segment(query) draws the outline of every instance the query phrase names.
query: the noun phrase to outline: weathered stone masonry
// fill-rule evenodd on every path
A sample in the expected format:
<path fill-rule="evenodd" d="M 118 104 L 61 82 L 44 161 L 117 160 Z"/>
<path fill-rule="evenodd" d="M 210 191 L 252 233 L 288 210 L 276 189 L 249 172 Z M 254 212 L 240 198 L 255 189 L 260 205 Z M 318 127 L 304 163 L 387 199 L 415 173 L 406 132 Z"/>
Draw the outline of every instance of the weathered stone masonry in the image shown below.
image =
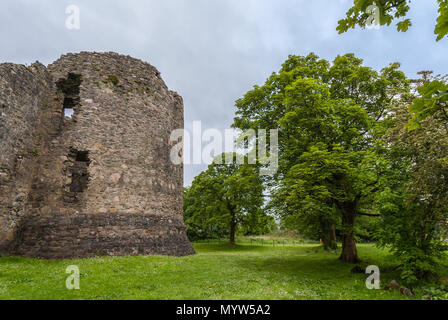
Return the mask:
<path fill-rule="evenodd" d="M 183 167 L 171 164 L 170 155 L 172 143 L 169 139 L 172 130 L 183 128 L 183 103 L 181 97 L 168 89 L 155 68 L 142 61 L 113 53 L 84 53 L 63 55 L 59 60 L 47 67 L 37 63 L 29 67 L 10 64 L 0 64 L 0 254 L 48 258 L 70 258 L 103 255 L 131 255 L 156 254 L 181 256 L 195 253 L 186 236 L 182 213 L 183 181 Z M 63 115 L 68 111 L 73 114 L 70 118 Z"/>

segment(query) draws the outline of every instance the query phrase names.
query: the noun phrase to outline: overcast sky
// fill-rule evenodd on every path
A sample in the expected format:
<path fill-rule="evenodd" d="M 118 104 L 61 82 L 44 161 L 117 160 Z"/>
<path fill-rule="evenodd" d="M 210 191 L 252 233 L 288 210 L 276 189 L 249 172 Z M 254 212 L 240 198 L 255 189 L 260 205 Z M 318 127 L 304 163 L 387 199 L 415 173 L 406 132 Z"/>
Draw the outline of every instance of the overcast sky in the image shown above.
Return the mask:
<path fill-rule="evenodd" d="M 84 51 L 112 51 L 133 56 L 146 61 L 157 67 L 168 86 L 183 96 L 185 105 L 185 127 L 190 130 L 194 120 L 200 120 L 204 129 L 208 128 L 227 129 L 233 123 L 235 101 L 256 84 L 262 84 L 271 73 L 278 70 L 289 54 L 305 55 L 312 51 L 324 58 L 332 60 L 337 54 L 354 53 L 365 61 L 365 65 L 379 69 L 395 61 L 401 62 L 403 70 L 411 77 L 421 70 L 431 70 L 445 75 L 448 71 L 447 57 L 448 39 L 436 43 L 433 31 L 437 13 L 436 0 L 421 0 L 412 2 L 410 15 L 414 25 L 408 33 L 397 33 L 393 27 L 384 27 L 379 30 L 355 30 L 339 36 L 335 29 L 338 21 L 352 4 L 352 0 L 129 0 L 89 0 L 81 1 L 45 0 L 2 0 L 0 14 L 0 63 L 7 62 L 29 64 L 37 60 L 47 65 L 64 53 Z M 81 30 L 68 30 L 65 26 L 65 9 L 70 3 L 80 7 Z M 190 184 L 192 180 L 205 166 L 185 166 L 185 185 Z"/>

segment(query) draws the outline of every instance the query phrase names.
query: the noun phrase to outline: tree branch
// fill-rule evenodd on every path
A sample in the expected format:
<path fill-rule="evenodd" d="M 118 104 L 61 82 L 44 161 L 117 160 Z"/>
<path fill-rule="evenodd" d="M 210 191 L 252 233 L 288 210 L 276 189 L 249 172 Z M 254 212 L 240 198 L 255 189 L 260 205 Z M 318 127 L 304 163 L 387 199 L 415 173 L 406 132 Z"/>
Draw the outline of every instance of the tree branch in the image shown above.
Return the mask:
<path fill-rule="evenodd" d="M 378 214 L 370 214 L 366 213 L 358 212 L 358 215 L 364 216 L 375 217 L 380 217 L 380 215 Z"/>
<path fill-rule="evenodd" d="M 402 4 L 406 2 L 406 0 L 400 0 L 390 4 L 391 5 L 385 8 L 384 9 L 385 12 L 389 11 L 391 9 L 396 8 Z"/>

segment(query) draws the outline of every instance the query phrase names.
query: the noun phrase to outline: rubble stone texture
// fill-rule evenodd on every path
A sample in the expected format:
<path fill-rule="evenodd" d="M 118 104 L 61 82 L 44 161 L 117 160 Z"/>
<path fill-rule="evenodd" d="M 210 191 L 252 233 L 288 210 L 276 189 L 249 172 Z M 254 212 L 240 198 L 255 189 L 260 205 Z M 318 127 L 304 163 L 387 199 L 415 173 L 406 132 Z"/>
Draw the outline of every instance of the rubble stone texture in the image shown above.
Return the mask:
<path fill-rule="evenodd" d="M 158 71 L 149 64 L 133 58 L 113 53 L 83 53 L 67 54 L 47 67 L 37 63 L 29 67 L 11 64 L 0 64 L 0 254 L 57 259 L 109 255 L 150 255 L 155 254 L 181 256 L 193 254 L 194 250 L 188 240 L 182 214 L 183 188 L 183 167 L 172 164 L 170 157 L 172 147 L 176 142 L 170 141 L 171 131 L 183 127 L 183 101 L 178 94 L 168 90 Z"/>

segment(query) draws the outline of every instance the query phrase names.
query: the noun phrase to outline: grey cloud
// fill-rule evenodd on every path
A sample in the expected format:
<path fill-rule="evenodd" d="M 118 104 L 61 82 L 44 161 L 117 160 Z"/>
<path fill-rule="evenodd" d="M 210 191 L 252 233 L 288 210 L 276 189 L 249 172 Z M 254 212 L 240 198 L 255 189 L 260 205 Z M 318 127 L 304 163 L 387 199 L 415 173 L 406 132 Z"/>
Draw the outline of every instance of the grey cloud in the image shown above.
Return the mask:
<path fill-rule="evenodd" d="M 412 3 L 411 16 L 415 25 L 407 34 L 399 34 L 391 27 L 378 30 L 355 30 L 340 36 L 335 30 L 338 19 L 342 18 L 352 1 L 346 0 L 274 0 L 152 0 L 148 1 L 136 0 L 120 1 L 116 0 L 76 1 L 46 0 L 37 1 L 25 0 L 3 0 L 0 15 L 0 62 L 30 63 L 38 60 L 47 65 L 65 52 L 92 51 L 115 51 L 148 61 L 160 70 L 169 87 L 183 95 L 185 104 L 186 128 L 191 129 L 192 120 L 201 120 L 204 128 L 226 129 L 231 125 L 234 115 L 234 101 L 256 84 L 262 84 L 271 72 L 277 71 L 289 54 L 306 54 L 312 51 L 327 59 L 332 59 L 338 54 L 353 52 L 365 59 L 365 63 L 378 69 L 396 61 L 402 62 L 404 70 L 412 76 L 421 69 L 433 69 L 440 73 L 448 73 L 446 64 L 447 40 L 436 43 L 432 32 L 437 12 L 435 3 L 424 1 Z M 65 7 L 70 4 L 78 5 L 81 10 L 81 28 L 78 32 L 65 29 Z M 204 166 L 186 166 L 185 171 L 185 183 L 189 184 Z"/>

